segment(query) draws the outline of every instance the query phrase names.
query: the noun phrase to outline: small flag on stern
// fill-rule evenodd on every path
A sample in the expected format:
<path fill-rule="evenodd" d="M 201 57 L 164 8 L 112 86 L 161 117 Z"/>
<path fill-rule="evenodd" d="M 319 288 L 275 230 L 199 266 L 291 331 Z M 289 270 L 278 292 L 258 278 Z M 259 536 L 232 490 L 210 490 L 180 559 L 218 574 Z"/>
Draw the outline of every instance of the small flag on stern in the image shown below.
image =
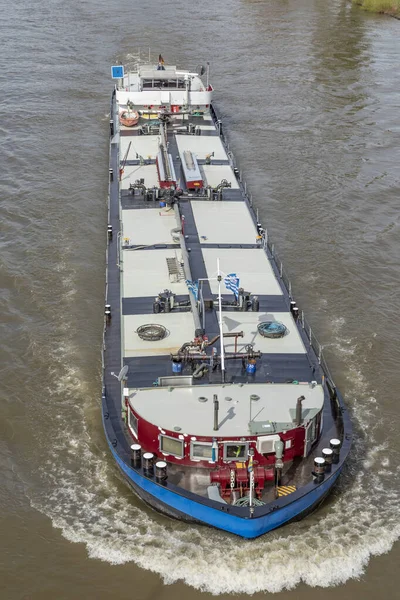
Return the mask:
<path fill-rule="evenodd" d="M 197 281 L 194 282 L 189 280 L 186 280 L 186 283 L 189 290 L 194 296 L 197 302 L 198 298 L 198 292 L 199 290 Z"/>
<path fill-rule="evenodd" d="M 236 274 L 237 273 L 231 273 L 225 277 L 224 282 L 227 289 L 231 291 L 235 296 L 236 299 L 238 299 L 239 291 L 239 279 Z"/>

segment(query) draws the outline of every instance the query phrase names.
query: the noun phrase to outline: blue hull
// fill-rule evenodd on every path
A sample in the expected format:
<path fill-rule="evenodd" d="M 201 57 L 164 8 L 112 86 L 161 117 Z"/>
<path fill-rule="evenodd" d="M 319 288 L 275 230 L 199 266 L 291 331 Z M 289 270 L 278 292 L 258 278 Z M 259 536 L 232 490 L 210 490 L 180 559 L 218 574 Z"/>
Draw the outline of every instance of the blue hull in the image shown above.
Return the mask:
<path fill-rule="evenodd" d="M 298 498 L 289 504 L 260 517 L 246 518 L 226 513 L 220 509 L 205 505 L 183 496 L 141 475 L 122 460 L 110 444 L 111 451 L 119 467 L 125 476 L 128 482 L 145 501 L 162 512 L 179 518 L 208 525 L 248 539 L 253 539 L 294 520 L 300 519 L 312 511 L 314 507 L 321 503 L 333 486 L 341 472 L 341 467 L 328 479 L 321 484 L 316 485 L 314 490 Z"/>

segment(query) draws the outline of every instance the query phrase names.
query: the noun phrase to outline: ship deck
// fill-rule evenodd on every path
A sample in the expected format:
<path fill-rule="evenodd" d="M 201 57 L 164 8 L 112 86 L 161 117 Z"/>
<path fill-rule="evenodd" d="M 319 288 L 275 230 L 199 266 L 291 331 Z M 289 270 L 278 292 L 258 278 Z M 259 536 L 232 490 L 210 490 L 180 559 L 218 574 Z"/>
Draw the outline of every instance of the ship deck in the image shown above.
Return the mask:
<path fill-rule="evenodd" d="M 160 428 L 177 426 L 192 435 L 212 435 L 212 412 L 207 416 L 205 404 L 198 404 L 205 413 L 193 412 L 188 404 L 183 405 L 184 387 L 157 387 L 162 379 L 175 377 L 171 371 L 171 355 L 195 336 L 195 323 L 190 307 L 183 307 L 168 313 L 153 314 L 153 299 L 164 289 L 172 290 L 178 301 L 188 301 L 189 295 L 184 268 L 184 253 L 188 260 L 192 280 L 201 280 L 204 300 L 214 305 L 201 316 L 206 334 L 211 338 L 219 333 L 217 304 L 218 284 L 216 280 L 217 260 L 223 274 L 237 273 L 241 286 L 259 298 L 258 312 L 243 312 L 228 306 L 222 307 L 223 332 L 243 332 L 243 337 L 224 339 L 225 352 L 244 351 L 249 344 L 262 353 L 255 374 L 248 373 L 240 360 L 227 360 L 224 383 L 219 369 L 211 369 L 200 379 L 193 379 L 190 394 L 194 399 L 216 390 L 221 398 L 235 396 L 235 409 L 227 403 L 220 415 L 224 435 L 249 435 L 249 414 L 246 404 L 250 388 L 257 387 L 265 400 L 262 404 L 262 420 L 281 424 L 274 431 L 281 431 L 293 424 L 297 397 L 301 394 L 314 398 L 304 405 L 304 417 L 323 406 L 324 432 L 308 457 L 285 465 L 282 484 L 299 487 L 310 482 L 313 458 L 319 455 L 332 437 L 341 437 L 343 432 L 341 410 L 337 401 L 331 400 L 324 384 L 324 373 L 300 320 L 295 320 L 290 310 L 290 298 L 269 246 L 258 239 L 256 220 L 234 162 L 223 141 L 214 112 L 201 116 L 174 116 L 168 131 L 168 148 L 182 193 L 175 207 L 162 207 L 141 193 L 140 184 L 150 189 L 159 185 L 156 161 L 160 138 L 156 135 L 143 135 L 142 126 L 152 124 L 140 122 L 135 128 L 122 128 L 111 138 L 110 163 L 114 176 L 110 184 L 110 207 L 109 222 L 115 231 L 108 250 L 107 302 L 120 310 L 112 310 L 112 319 L 105 329 L 104 361 L 106 366 L 104 378 L 104 400 L 122 455 L 128 456 L 132 438 L 121 418 L 121 385 L 111 373 L 126 365 L 130 368 L 124 385 L 137 412 Z M 210 482 L 208 469 L 170 464 L 168 479 L 171 484 L 205 497 Z M 218 200 L 211 200 L 205 193 L 186 189 L 180 156 L 187 149 L 196 156 L 204 185 L 215 189 L 224 179 L 231 185 L 222 189 Z M 287 334 L 279 339 L 269 339 L 258 335 L 257 324 L 269 320 L 282 322 L 287 328 Z M 150 323 L 164 325 L 168 336 L 156 342 L 142 340 L 137 334 L 138 326 Z M 171 279 L 167 259 L 174 259 L 179 268 L 177 277 Z M 266 485 L 263 501 L 273 500 L 274 486 Z M 193 367 L 186 364 L 178 377 L 193 375 Z M 190 135 L 182 132 L 191 123 L 201 135 Z M 116 178 L 124 155 L 126 160 L 120 183 Z M 183 227 L 184 236 L 180 243 L 172 231 Z M 235 296 L 224 288 L 223 299 L 232 302 Z"/>

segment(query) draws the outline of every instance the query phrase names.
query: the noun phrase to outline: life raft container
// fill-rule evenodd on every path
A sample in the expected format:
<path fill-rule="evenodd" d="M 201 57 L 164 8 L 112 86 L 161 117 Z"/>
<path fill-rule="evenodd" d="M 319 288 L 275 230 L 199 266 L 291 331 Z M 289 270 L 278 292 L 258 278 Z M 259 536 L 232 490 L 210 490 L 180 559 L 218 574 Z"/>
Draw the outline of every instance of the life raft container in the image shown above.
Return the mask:
<path fill-rule="evenodd" d="M 138 123 L 139 119 L 139 113 L 134 111 L 122 111 L 119 116 L 120 123 L 123 125 L 127 127 L 132 127 Z"/>

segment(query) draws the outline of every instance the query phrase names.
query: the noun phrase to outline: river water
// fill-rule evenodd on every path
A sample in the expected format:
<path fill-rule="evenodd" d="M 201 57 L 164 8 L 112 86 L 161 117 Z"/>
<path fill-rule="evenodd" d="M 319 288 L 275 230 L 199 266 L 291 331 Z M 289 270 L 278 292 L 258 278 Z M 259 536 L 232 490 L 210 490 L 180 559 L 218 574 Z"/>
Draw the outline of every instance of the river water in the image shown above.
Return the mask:
<path fill-rule="evenodd" d="M 366 14 L 343 0 L 203 0 L 202 5 L 176 0 L 137 2 L 34 0 L 30 3 L 1 1 L 0 105 L 1 293 L 0 538 L 0 597 L 5 600 L 102 599 L 169 600 L 178 596 L 193 600 L 215 594 L 244 599 L 249 593 L 259 600 L 272 591 L 281 599 L 398 599 L 400 583 L 400 457 L 399 424 L 400 303 L 399 198 L 400 191 L 399 106 L 400 23 L 394 19 Z M 297 297 L 323 346 L 334 378 L 345 396 L 354 420 L 356 441 L 348 467 L 331 498 L 313 516 L 249 543 L 214 530 L 186 525 L 157 515 L 134 497 L 122 481 L 106 447 L 100 417 L 101 338 L 104 290 L 110 65 L 120 61 L 133 66 L 140 47 L 143 55 L 162 52 L 167 63 L 192 68 L 209 59 L 216 101 L 224 119 L 231 146 L 243 170 L 261 218 L 278 246 Z"/>

